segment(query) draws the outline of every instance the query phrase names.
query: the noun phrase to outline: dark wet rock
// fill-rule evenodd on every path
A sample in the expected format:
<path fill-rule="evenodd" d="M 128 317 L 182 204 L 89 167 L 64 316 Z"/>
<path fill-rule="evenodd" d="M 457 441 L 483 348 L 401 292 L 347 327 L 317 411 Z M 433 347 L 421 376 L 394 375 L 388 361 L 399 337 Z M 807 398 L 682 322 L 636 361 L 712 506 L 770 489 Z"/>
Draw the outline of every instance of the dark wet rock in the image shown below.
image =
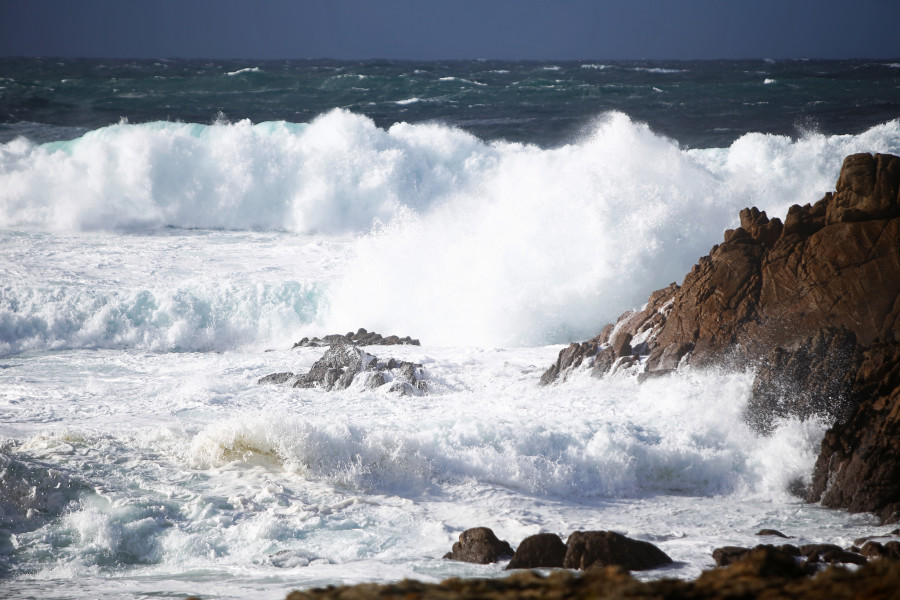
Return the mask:
<path fill-rule="evenodd" d="M 484 527 L 479 527 L 466 530 L 460 534 L 458 542 L 454 543 L 451 552 L 446 554 L 443 558 L 480 564 L 487 564 L 496 562 L 501 558 L 514 556 L 513 550 L 507 542 L 499 540 L 491 529 Z"/>
<path fill-rule="evenodd" d="M 777 530 L 773 529 L 761 529 L 755 534 L 758 536 L 771 536 L 783 538 L 790 539 L 790 537 Z"/>
<path fill-rule="evenodd" d="M 293 348 L 302 347 L 318 347 L 329 346 L 336 343 L 343 342 L 350 342 L 356 345 L 362 346 L 385 345 L 420 345 L 420 341 L 407 336 L 401 337 L 394 335 L 384 337 L 380 334 L 374 332 L 370 332 L 361 327 L 356 333 L 350 332 L 342 335 L 338 334 L 327 335 L 322 338 L 311 338 L 305 337 L 298 342 L 294 344 Z"/>
<path fill-rule="evenodd" d="M 563 568 L 567 549 L 566 545 L 557 534 L 549 533 L 543 533 L 526 537 L 518 546 L 512 559 L 506 569 Z"/>
<path fill-rule="evenodd" d="M 823 562 L 821 563 L 860 564 L 866 564 L 866 558 L 860 554 L 847 551 L 839 546 L 832 544 L 807 544 L 799 547 L 800 554 L 806 558 L 808 564 Z"/>
<path fill-rule="evenodd" d="M 727 546 L 714 549 L 712 555 L 715 562 L 716 566 L 720 567 L 727 566 L 744 557 L 751 552 L 750 548 L 734 546 Z"/>
<path fill-rule="evenodd" d="M 874 512 L 886 522 L 896 522 L 900 517 L 900 344 L 893 342 L 878 342 L 863 353 L 860 367 L 854 375 L 853 388 L 861 400 L 850 418 L 831 427 L 824 436 L 813 474 L 813 479 L 806 499 L 813 502 L 820 501 L 824 506 L 847 509 L 854 512 Z"/>
<path fill-rule="evenodd" d="M 293 378 L 294 374 L 291 372 L 284 372 L 280 373 L 275 373 L 262 377 L 256 382 L 261 385 L 264 384 L 281 384 L 285 383 Z"/>
<path fill-rule="evenodd" d="M 672 563 L 671 558 L 651 543 L 632 539 L 612 531 L 576 531 L 570 535 L 566 543 L 567 549 L 563 567 L 571 569 L 585 569 L 616 565 L 631 570 L 643 570 L 652 569 Z"/>
<path fill-rule="evenodd" d="M 392 359 L 382 361 L 343 338 L 331 345 L 307 373 L 296 377 L 290 373 L 276 373 L 259 379 L 258 384 L 275 383 L 279 384 L 293 381 L 292 386 L 296 388 L 317 388 L 329 391 L 347 389 L 358 376 L 365 375 L 365 387 L 371 390 L 389 384 L 388 390 L 398 392 L 402 395 L 421 395 L 428 392 L 423 365 Z"/>
<path fill-rule="evenodd" d="M 862 348 L 857 344 L 855 335 L 846 329 L 824 328 L 800 343 L 795 349 L 787 350 L 778 346 L 770 352 L 757 371 L 746 413 L 747 422 L 759 433 L 768 434 L 773 431 L 775 419 L 795 417 L 805 420 L 813 416 L 821 417 L 830 423 L 845 423 L 860 403 L 852 383 L 861 360 Z"/>
<path fill-rule="evenodd" d="M 870 559 L 881 558 L 886 558 L 896 560 L 900 560 L 900 541 L 893 540 L 883 543 L 872 540 L 864 543 L 859 553 L 863 556 Z"/>
<path fill-rule="evenodd" d="M 562 570 L 545 575 L 534 571 L 518 571 L 505 578 L 448 579 L 439 583 L 425 583 L 409 580 L 386 584 L 367 583 L 350 586 L 335 586 L 291 592 L 287 600 L 332 600 L 397 599 L 452 600 L 470 599 L 493 600 L 520 598 L 526 599 L 567 600 L 651 600 L 793 600 L 810 598 L 892 600 L 900 586 L 900 561 L 874 561 L 858 569 L 831 568 L 810 577 L 779 555 L 762 551 L 753 553 L 745 559 L 725 568 L 712 569 L 703 573 L 694 581 L 665 579 L 643 582 L 638 581 L 621 568 L 609 567 L 578 574 Z"/>

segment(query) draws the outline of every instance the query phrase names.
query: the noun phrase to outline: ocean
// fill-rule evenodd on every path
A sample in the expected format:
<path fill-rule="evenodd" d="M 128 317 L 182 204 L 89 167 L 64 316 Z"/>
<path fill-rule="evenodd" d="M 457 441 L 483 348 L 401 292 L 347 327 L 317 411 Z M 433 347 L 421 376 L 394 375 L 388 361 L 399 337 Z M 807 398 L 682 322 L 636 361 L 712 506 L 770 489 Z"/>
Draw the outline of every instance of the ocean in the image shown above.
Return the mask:
<path fill-rule="evenodd" d="M 690 578 L 713 565 L 713 547 L 758 544 L 757 529 L 775 528 L 804 541 L 848 545 L 857 537 L 884 531 L 875 518 L 804 504 L 787 489 L 809 478 L 827 422 L 783 419 L 771 436 L 759 437 L 743 422 L 754 366 L 690 369 L 639 384 L 630 374 L 595 380 L 582 371 L 555 385 L 539 387 L 539 377 L 566 344 L 590 338 L 625 311 L 641 306 L 651 291 L 681 279 L 750 205 L 783 218 L 790 205 L 815 202 L 834 187 L 843 157 L 854 152 L 900 152 L 900 61 L 506 62 L 91 60 L 0 58 L 0 598 L 282 598 L 292 589 L 352 582 L 503 576 L 503 564 L 475 565 L 441 559 L 462 530 L 486 525 L 513 545 L 533 533 L 609 529 L 655 543 L 676 563 L 638 576 Z M 291 346 L 302 338 L 362 329 L 420 339 L 421 346 L 368 346 L 369 354 L 422 364 L 429 393 L 409 397 L 356 383 L 341 392 L 256 384 L 264 374 L 307 371 L 325 349 Z"/>

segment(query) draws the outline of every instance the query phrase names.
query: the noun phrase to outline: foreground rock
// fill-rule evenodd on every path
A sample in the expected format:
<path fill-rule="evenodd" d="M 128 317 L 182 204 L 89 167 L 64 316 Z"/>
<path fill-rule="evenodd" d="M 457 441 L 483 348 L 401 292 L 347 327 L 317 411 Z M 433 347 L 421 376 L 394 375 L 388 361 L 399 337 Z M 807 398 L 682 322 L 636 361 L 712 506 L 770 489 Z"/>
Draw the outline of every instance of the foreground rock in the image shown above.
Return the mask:
<path fill-rule="evenodd" d="M 362 584 L 291 592 L 287 600 L 306 600 L 421 599 L 425 600 L 539 598 L 552 600 L 573 599 L 643 599 L 674 600 L 763 599 L 774 600 L 808 598 L 887 600 L 896 598 L 900 583 L 900 562 L 887 560 L 874 561 L 854 571 L 832 567 L 810 578 L 793 560 L 786 560 L 784 555 L 762 549 L 753 552 L 728 567 L 706 571 L 696 581 L 664 580 L 638 582 L 620 567 L 608 567 L 577 574 L 570 571 L 556 571 L 547 576 L 531 571 L 520 572 L 503 579 L 449 579 L 437 584 L 429 584 L 408 580 L 393 584 Z"/>
<path fill-rule="evenodd" d="M 519 545 L 512 559 L 507 566 L 507 570 L 520 569 L 551 568 L 562 568 L 566 557 L 567 546 L 558 535 L 551 533 L 543 533 L 526 537 Z"/>
<path fill-rule="evenodd" d="M 502 558 L 508 558 L 513 556 L 513 551 L 508 542 L 499 540 L 491 529 L 484 527 L 479 527 L 466 530 L 460 534 L 458 542 L 454 543 L 451 552 L 446 554 L 443 558 L 481 564 L 487 564 L 496 562 Z"/>
<path fill-rule="evenodd" d="M 646 570 L 673 563 L 671 558 L 651 543 L 632 539 L 612 531 L 592 531 L 584 532 L 576 531 L 570 535 L 567 541 L 567 550 L 563 566 L 570 569 L 580 569 L 584 570 L 615 565 L 630 570 Z"/>
<path fill-rule="evenodd" d="M 383 345 L 411 345 L 420 346 L 419 340 L 410 338 L 409 336 L 403 337 L 392 335 L 384 337 L 380 334 L 373 332 L 368 332 L 365 328 L 360 328 L 356 333 L 350 332 L 343 335 L 339 334 L 328 335 L 321 338 L 311 338 L 305 337 L 298 342 L 294 344 L 293 348 L 304 347 L 317 347 L 330 346 L 336 343 L 349 342 L 353 344 L 362 346 Z"/>
<path fill-rule="evenodd" d="M 422 365 L 405 361 L 398 361 L 393 358 L 383 361 L 344 340 L 340 340 L 329 347 L 323 355 L 306 374 L 297 376 L 291 372 L 276 373 L 260 378 L 257 384 L 278 384 L 289 383 L 296 388 L 317 388 L 329 391 L 346 389 L 359 377 L 365 378 L 365 386 L 372 389 L 388 385 L 388 391 L 396 392 L 402 395 L 420 395 L 428 392 Z"/>
<path fill-rule="evenodd" d="M 590 341 L 568 346 L 541 378 L 542 385 L 561 380 L 576 369 L 587 369 L 600 377 L 627 368 L 641 373 L 641 379 L 667 374 L 680 365 L 760 364 L 746 420 L 760 433 L 769 433 L 778 418 L 820 416 L 833 425 L 824 438 L 810 488 L 803 493 L 808 501 L 821 501 L 825 506 L 876 513 L 888 522 L 900 519 L 900 189 L 900 156 L 859 154 L 845 158 L 835 190 L 813 205 L 792 206 L 783 222 L 751 207 L 740 212 L 740 227 L 725 232 L 724 241 L 699 260 L 682 282 L 653 293 L 643 309 L 627 313 Z"/>

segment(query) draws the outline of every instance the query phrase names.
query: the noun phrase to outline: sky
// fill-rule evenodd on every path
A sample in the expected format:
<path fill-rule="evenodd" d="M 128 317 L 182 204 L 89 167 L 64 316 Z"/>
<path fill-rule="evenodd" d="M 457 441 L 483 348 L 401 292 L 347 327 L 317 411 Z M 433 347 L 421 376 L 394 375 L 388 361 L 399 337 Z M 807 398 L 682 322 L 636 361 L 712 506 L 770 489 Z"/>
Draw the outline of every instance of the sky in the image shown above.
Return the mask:
<path fill-rule="evenodd" d="M 303 58 L 436 60 L 441 59 L 686 59 L 781 58 L 900 58 L 900 0 L 505 0 L 224 0 L 0 0 L 0 56 L 41 56 L 127 58 L 241 58 L 264 59 Z"/>

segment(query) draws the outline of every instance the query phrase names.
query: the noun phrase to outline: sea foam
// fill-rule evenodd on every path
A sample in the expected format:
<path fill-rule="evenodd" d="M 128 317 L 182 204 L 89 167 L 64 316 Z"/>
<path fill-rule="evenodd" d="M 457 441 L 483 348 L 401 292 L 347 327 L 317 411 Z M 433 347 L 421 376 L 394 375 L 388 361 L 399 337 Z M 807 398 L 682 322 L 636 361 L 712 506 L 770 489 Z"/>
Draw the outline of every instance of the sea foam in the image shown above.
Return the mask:
<path fill-rule="evenodd" d="M 553 148 L 502 142 L 487 143 L 459 129 L 439 124 L 397 124 L 382 130 L 366 117 L 335 109 L 308 124 L 239 122 L 208 125 L 162 122 L 137 125 L 122 123 L 87 133 L 76 140 L 39 145 L 20 139 L 0 146 L 0 227 L 13 230 L 73 231 L 183 228 L 280 230 L 304 235 L 345 234 L 360 236 L 347 268 L 334 275 L 314 315 L 298 320 L 328 331 L 349 331 L 361 327 L 412 335 L 427 343 L 514 346 L 565 342 L 594 335 L 601 325 L 642 302 L 651 290 L 682 279 L 693 263 L 736 224 L 739 209 L 754 205 L 782 218 L 791 204 L 814 202 L 833 187 L 844 155 L 859 151 L 900 152 L 900 121 L 892 121 L 857 135 L 827 136 L 811 132 L 799 139 L 757 133 L 744 135 L 729 147 L 688 150 L 619 112 L 602 115 L 573 143 Z M 34 315 L 21 310 L 4 322 L 27 334 Z M 253 341 L 244 335 L 218 337 L 213 347 L 264 341 L 268 331 Z M 212 322 L 223 323 L 231 313 L 211 314 Z"/>

